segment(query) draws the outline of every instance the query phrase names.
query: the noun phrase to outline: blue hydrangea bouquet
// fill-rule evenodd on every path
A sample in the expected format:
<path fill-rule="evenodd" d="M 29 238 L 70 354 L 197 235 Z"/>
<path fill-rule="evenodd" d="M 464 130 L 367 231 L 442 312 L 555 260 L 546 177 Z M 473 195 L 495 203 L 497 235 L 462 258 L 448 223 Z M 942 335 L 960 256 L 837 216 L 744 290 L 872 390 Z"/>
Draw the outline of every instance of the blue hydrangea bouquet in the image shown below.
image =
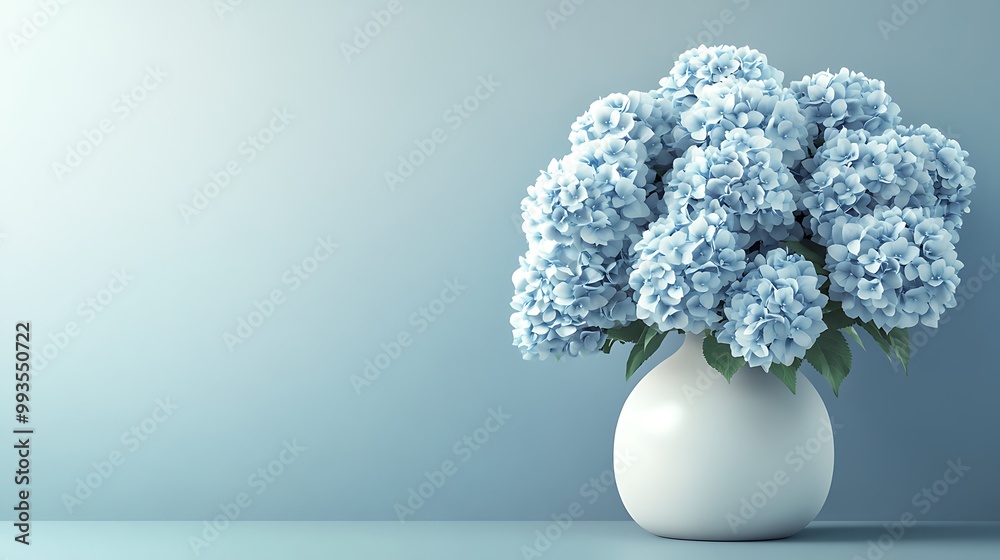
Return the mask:
<path fill-rule="evenodd" d="M 616 342 L 634 345 L 626 365 L 626 379 L 658 348 L 668 331 L 703 334 L 706 361 L 729 380 L 745 363 L 769 371 L 794 390 L 796 372 L 805 359 L 837 390 L 852 366 L 847 335 L 863 346 L 856 327 L 866 330 L 888 356 L 906 366 L 911 352 L 907 329 L 919 323 L 934 328 L 946 309 L 954 307 L 961 268 L 955 247 L 975 182 L 966 151 L 935 128 L 902 126 L 898 108 L 879 81 L 846 69 L 820 72 L 783 86 L 783 72 L 769 65 L 766 56 L 750 47 L 704 46 L 684 52 L 656 90 L 613 94 L 597 101 L 570 127 L 571 153 L 551 162 L 528 190 L 521 207 L 528 248 L 513 276 L 513 341 L 526 359 L 608 353 Z"/>

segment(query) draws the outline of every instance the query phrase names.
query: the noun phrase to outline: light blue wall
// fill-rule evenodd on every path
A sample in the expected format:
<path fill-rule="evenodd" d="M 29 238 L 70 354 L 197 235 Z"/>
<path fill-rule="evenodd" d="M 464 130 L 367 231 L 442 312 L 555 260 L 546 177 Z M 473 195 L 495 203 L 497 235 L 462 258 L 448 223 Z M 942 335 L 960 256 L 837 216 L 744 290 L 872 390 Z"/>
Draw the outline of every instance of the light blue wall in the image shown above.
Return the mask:
<path fill-rule="evenodd" d="M 588 520 L 627 518 L 613 488 L 589 502 L 580 488 L 609 468 L 615 418 L 631 386 L 622 380 L 625 355 L 543 363 L 523 362 L 509 340 L 510 276 L 525 242 L 515 223 L 519 200 L 539 169 L 568 149 L 567 128 L 592 100 L 614 91 L 653 88 L 690 41 L 748 44 L 763 51 L 790 79 L 841 65 L 884 80 L 907 123 L 930 123 L 958 138 L 977 166 L 979 187 L 962 235 L 963 285 L 975 289 L 939 332 L 915 335 L 919 346 L 908 378 L 877 352 L 855 353 L 855 368 L 837 397 L 810 371 L 838 425 L 836 476 L 822 519 L 890 519 L 912 510 L 920 519 L 998 520 L 997 349 L 998 280 L 976 279 L 984 259 L 996 262 L 999 202 L 995 164 L 998 76 L 995 2 L 897 1 L 896 30 L 878 27 L 895 14 L 891 1 L 792 2 L 730 1 L 617 3 L 587 0 L 553 28 L 545 14 L 560 2 L 406 2 L 361 52 L 345 56 L 343 48 L 388 2 L 245 2 L 221 17 L 210 1 L 70 3 L 15 49 L 9 40 L 39 8 L 35 0 L 19 0 L 0 7 L 3 120 L 0 126 L 0 308 L 3 337 L 12 337 L 15 320 L 32 320 L 36 355 L 50 339 L 67 343 L 34 373 L 33 510 L 38 519 L 208 519 L 243 492 L 250 500 L 240 519 L 396 519 L 394 507 L 446 461 L 454 463 L 441 488 L 408 519 L 544 519 L 582 500 Z M 910 501 L 959 457 L 972 470 L 926 513 Z M 276 289 L 282 303 L 232 354 L 222 338 Z M 233 159 L 240 172 L 187 224 L 179 207 Z M 58 178 L 52 166 L 106 118 L 112 129 L 78 167 Z M 404 182 L 390 189 L 383 175 L 437 129 L 434 151 Z M 407 343 L 360 395 L 350 380 L 400 338 Z M 282 108 L 293 115 L 262 152 L 241 146 Z M 134 278 L 99 312 L 86 310 L 122 267 Z M 305 279 L 291 276 L 326 238 L 340 246 Z M 148 67 L 167 73 L 134 92 L 145 99 L 129 108 L 118 98 L 142 83 Z M 101 486 L 69 510 L 63 503 L 88 476 Z M 478 91 L 483 99 L 464 117 L 452 108 Z M 95 468 L 117 451 L 121 460 L 106 480 Z M 11 410 L 13 385 L 0 383 L 0 410 Z M 169 399 L 177 410 L 151 421 L 158 399 Z M 5 475 L 0 503 L 13 501 L 14 489 Z M 121 435 L 145 421 L 147 439 Z M 11 466 L 13 454 L 5 443 L 0 463 Z M 669 340 L 660 358 L 680 341 Z"/>

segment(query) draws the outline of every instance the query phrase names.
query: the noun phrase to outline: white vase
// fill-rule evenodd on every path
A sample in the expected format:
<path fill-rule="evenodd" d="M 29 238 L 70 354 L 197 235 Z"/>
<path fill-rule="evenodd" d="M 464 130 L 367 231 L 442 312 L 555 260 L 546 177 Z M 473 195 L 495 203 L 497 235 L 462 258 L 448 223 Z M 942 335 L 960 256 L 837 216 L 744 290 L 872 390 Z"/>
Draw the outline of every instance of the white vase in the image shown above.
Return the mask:
<path fill-rule="evenodd" d="M 729 382 L 706 363 L 702 351 L 703 336 L 687 334 L 681 348 L 639 381 L 624 404 L 616 429 L 614 444 L 617 487 L 626 510 L 641 527 L 658 536 L 694 540 L 729 541 L 779 539 L 800 531 L 818 515 L 829 493 L 834 467 L 833 431 L 827 410 L 817 391 L 803 374 L 798 374 L 795 395 L 776 376 L 745 365 Z"/>

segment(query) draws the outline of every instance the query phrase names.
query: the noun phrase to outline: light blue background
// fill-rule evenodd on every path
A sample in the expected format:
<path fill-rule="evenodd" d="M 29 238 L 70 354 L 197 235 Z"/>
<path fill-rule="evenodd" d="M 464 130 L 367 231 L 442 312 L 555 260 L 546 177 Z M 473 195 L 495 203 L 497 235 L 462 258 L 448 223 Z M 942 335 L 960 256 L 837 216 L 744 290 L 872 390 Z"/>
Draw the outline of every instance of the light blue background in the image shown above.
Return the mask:
<path fill-rule="evenodd" d="M 954 135 L 971 154 L 979 185 L 960 243 L 965 285 L 980 287 L 932 338 L 922 334 L 909 376 L 891 368 L 879 351 L 855 352 L 855 368 L 836 399 L 816 372 L 810 372 L 838 425 L 835 481 L 821 520 L 893 519 L 910 510 L 925 520 L 997 520 L 1000 503 L 996 350 L 997 280 L 972 281 L 983 259 L 995 259 L 1000 205 L 995 168 L 997 9 L 993 2 L 894 2 L 917 12 L 883 36 L 878 20 L 892 21 L 893 2 L 584 2 L 553 29 L 545 14 L 560 2 L 408 2 L 360 53 L 346 58 L 342 48 L 387 2 L 247 1 L 220 17 L 211 1 L 130 2 L 70 2 L 15 51 L 8 38 L 41 8 L 32 0 L 16 0 L 0 8 L 3 119 L 0 128 L 0 334 L 11 339 L 16 320 L 32 320 L 37 352 L 71 320 L 80 330 L 33 378 L 33 506 L 36 519 L 111 520 L 208 520 L 242 491 L 253 497 L 242 520 L 394 520 L 394 505 L 449 459 L 458 470 L 410 519 L 534 520 L 564 511 L 590 479 L 608 469 L 615 421 L 632 384 L 623 381 L 625 354 L 557 362 L 524 362 L 509 341 L 510 276 L 525 242 L 515 223 L 523 191 L 550 159 L 568 151 L 568 126 L 594 99 L 612 92 L 653 88 L 690 41 L 747 44 L 761 50 L 791 79 L 841 65 L 884 80 L 906 123 L 928 123 Z M 242 162 L 241 173 L 189 224 L 178 209 L 232 158 Z M 230 353 L 222 337 L 276 288 L 287 298 L 248 340 Z M 924 515 L 910 501 L 958 458 L 973 469 Z M 51 166 L 106 117 L 115 129 L 61 182 Z M 446 137 L 405 182 L 390 190 L 383 176 L 437 127 Z M 248 163 L 238 147 L 284 106 L 295 118 L 258 157 Z M 359 395 L 350 380 L 405 330 L 413 342 Z M 341 246 L 295 291 L 282 277 L 327 235 Z M 147 418 L 164 397 L 179 407 L 133 453 L 120 437 Z M 168 75 L 124 120 L 113 104 L 157 64 Z M 135 277 L 90 323 L 78 307 L 101 291 L 120 267 Z M 116 450 L 125 460 L 81 503 L 68 510 L 63 501 Z M 279 457 L 285 441 L 305 447 L 261 493 L 248 477 Z M 453 447 L 500 407 L 510 418 L 475 452 Z M 445 113 L 491 76 L 499 85 L 459 126 Z M 628 518 L 613 488 L 584 509 L 588 520 Z M 12 424 L 13 381 L 0 384 L 1 428 Z M 452 304 L 433 303 L 453 278 L 466 287 Z M 0 503 L 9 517 L 15 489 L 5 474 Z M 423 307 L 436 309 L 433 324 L 410 318 Z M 13 452 L 5 442 L 0 465 L 13 466 Z M 658 360 L 680 343 L 670 338 Z"/>

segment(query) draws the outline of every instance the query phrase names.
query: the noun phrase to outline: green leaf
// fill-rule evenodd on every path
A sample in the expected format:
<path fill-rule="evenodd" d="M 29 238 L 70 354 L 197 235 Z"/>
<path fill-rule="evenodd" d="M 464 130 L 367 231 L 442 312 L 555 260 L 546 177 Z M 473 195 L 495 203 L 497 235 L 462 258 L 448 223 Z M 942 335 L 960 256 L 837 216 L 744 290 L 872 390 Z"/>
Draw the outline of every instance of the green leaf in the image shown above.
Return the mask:
<path fill-rule="evenodd" d="M 825 246 L 819 243 L 815 242 L 812 238 L 808 237 L 804 237 L 800 243 L 808 248 L 813 252 L 822 256 L 825 258 L 827 250 Z"/>
<path fill-rule="evenodd" d="M 867 331 L 885 353 L 891 362 L 893 354 L 891 342 L 887 334 L 880 330 L 872 323 L 869 322 L 859 323 L 858 324 Z"/>
<path fill-rule="evenodd" d="M 641 321 L 634 321 L 628 325 L 610 328 L 606 331 L 610 339 L 625 342 L 638 342 L 644 331 L 647 326 Z"/>
<path fill-rule="evenodd" d="M 638 368 L 646 359 L 643 353 L 643 348 L 642 344 L 636 343 L 633 347 L 627 360 L 626 367 L 626 372 L 625 376 L 627 382 Z"/>
<path fill-rule="evenodd" d="M 824 309 L 823 320 L 829 329 L 838 330 L 855 324 L 856 320 L 847 316 L 843 310 L 842 305 L 838 302 L 831 300 Z"/>
<path fill-rule="evenodd" d="M 789 249 L 801 255 L 812 263 L 816 269 L 818 273 L 822 273 L 826 258 L 825 255 L 825 248 L 817 244 L 807 240 L 800 241 L 802 242 L 792 241 L 785 242 Z"/>
<path fill-rule="evenodd" d="M 900 361 L 904 368 L 904 372 L 908 373 L 908 364 L 911 353 L 911 347 L 909 335 L 907 330 L 903 328 L 897 328 L 891 330 L 887 333 L 890 345 L 895 355 Z"/>
<path fill-rule="evenodd" d="M 661 333 L 653 327 L 643 325 L 643 330 L 639 340 L 634 346 L 628 358 L 626 366 L 626 380 L 628 380 L 638 369 L 659 347 L 666 336 L 666 333 Z"/>
<path fill-rule="evenodd" d="M 644 361 L 653 355 L 660 346 L 662 342 L 666 337 L 666 333 L 661 333 L 654 327 L 646 327 L 643 333 L 642 341 L 643 347 L 643 352 L 645 355 Z"/>
<path fill-rule="evenodd" d="M 862 340 L 856 331 L 853 325 L 851 326 L 842 327 L 841 331 L 846 333 L 861 346 L 862 350 L 866 349 L 864 344 Z"/>
<path fill-rule="evenodd" d="M 609 336 L 602 347 L 602 352 L 606 354 L 610 354 L 610 352 L 614 344 L 615 340 Z"/>
<path fill-rule="evenodd" d="M 848 343 L 843 334 L 836 330 L 828 329 L 821 334 L 813 345 L 807 350 L 805 355 L 806 359 L 830 384 L 834 392 L 835 396 L 839 396 L 839 387 L 851 370 L 852 357 Z"/>
<path fill-rule="evenodd" d="M 644 324 L 644 328 L 640 337 L 639 340 L 644 347 L 648 346 L 655 337 L 660 332 L 655 328 Z"/>
<path fill-rule="evenodd" d="M 710 333 L 705 336 L 703 344 L 703 354 L 708 364 L 724 376 L 728 383 L 733 376 L 746 362 L 744 358 L 740 357 L 738 358 L 733 356 L 729 345 L 718 342 L 717 338 Z"/>
<path fill-rule="evenodd" d="M 779 378 L 792 392 L 794 394 L 796 390 L 796 374 L 801 364 L 802 360 L 797 357 L 791 366 L 786 366 L 776 362 L 771 364 L 769 368 L 769 372 Z"/>
<path fill-rule="evenodd" d="M 652 356 L 660 346 L 665 338 L 667 333 L 661 333 L 657 332 L 651 340 L 647 341 L 646 347 L 647 359 Z"/>

